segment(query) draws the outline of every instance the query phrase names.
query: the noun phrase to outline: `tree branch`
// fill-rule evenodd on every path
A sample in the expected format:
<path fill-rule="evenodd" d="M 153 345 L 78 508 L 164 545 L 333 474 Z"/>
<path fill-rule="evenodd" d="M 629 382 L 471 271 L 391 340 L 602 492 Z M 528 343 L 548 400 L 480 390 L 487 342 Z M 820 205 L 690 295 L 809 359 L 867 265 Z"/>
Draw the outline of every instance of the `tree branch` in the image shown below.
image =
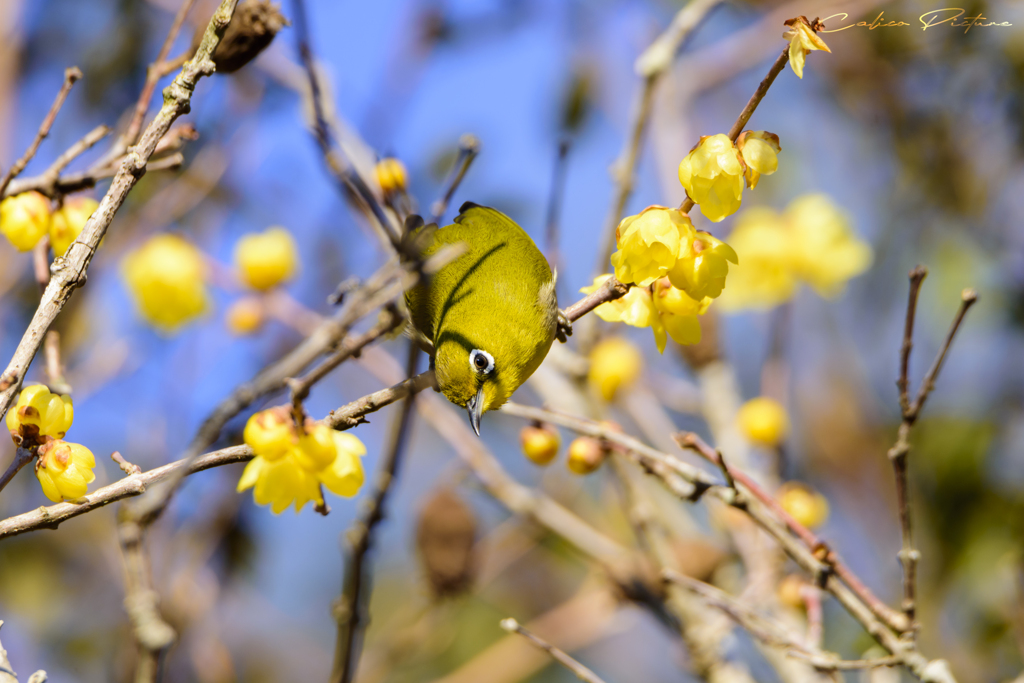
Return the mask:
<path fill-rule="evenodd" d="M 563 651 L 532 633 L 522 626 L 513 618 L 507 618 L 500 622 L 501 628 L 508 632 L 519 634 L 532 644 L 551 655 L 552 658 L 574 674 L 579 679 L 588 683 L 604 683 L 604 681 L 588 668 Z"/>
<path fill-rule="evenodd" d="M 210 57 L 231 17 L 237 0 L 222 0 L 207 29 L 195 56 L 164 91 L 164 104 L 135 147 L 128 153 L 98 208 L 88 220 L 78 238 L 70 246 L 64 256 L 56 258 L 51 267 L 52 277 L 39 305 L 7 368 L 0 377 L 0 417 L 6 413 L 23 381 L 28 367 L 42 343 L 45 333 L 71 296 L 75 289 L 85 284 L 89 265 L 115 214 L 122 205 L 130 191 L 147 170 L 147 164 L 157 145 L 176 119 L 189 111 L 192 94 L 199 79 L 215 72 L 215 67 Z"/>

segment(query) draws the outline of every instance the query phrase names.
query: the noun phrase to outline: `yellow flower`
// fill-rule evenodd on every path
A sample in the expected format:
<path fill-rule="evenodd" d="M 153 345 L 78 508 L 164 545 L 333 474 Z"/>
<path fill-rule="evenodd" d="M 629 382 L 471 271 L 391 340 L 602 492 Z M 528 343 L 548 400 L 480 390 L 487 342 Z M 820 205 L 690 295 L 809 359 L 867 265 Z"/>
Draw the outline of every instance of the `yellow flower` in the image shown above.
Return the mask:
<path fill-rule="evenodd" d="M 817 33 L 824 26 L 818 22 L 813 27 L 805 16 L 801 16 L 786 21 L 785 24 L 791 28 L 783 34 L 783 38 L 790 40 L 789 51 L 789 62 L 795 74 L 802 80 L 805 57 L 811 50 L 823 50 L 830 53 L 831 51 Z"/>
<path fill-rule="evenodd" d="M 287 408 L 275 408 L 252 415 L 243 433 L 244 442 L 253 449 L 255 456 L 247 465 L 237 486 L 239 492 L 254 486 L 254 501 L 260 505 L 269 504 L 273 513 L 278 514 L 294 503 L 296 513 L 311 500 L 323 505 L 322 486 L 339 495 L 350 497 L 356 494 L 365 479 L 360 457 L 367 451 L 359 439 L 349 434 L 338 432 L 323 424 L 308 422 L 300 436 Z"/>
<path fill-rule="evenodd" d="M 549 425 L 542 425 L 538 424 L 525 426 L 520 433 L 520 442 L 524 455 L 535 464 L 543 466 L 549 464 L 557 455 L 560 445 L 560 437 L 558 431 Z"/>
<path fill-rule="evenodd" d="M 152 325 L 165 332 L 171 332 L 204 312 L 208 299 L 205 284 L 205 268 L 201 254 L 197 248 L 176 235 L 165 234 L 152 237 L 140 248 L 126 256 L 122 264 L 123 274 L 140 314 Z"/>
<path fill-rule="evenodd" d="M 237 244 L 234 253 L 234 259 L 242 280 L 252 288 L 263 291 L 273 288 L 294 275 L 298 266 L 298 254 L 295 242 L 291 235 L 286 229 L 279 227 L 272 227 L 261 233 L 252 233 L 241 238 Z"/>
<path fill-rule="evenodd" d="M 809 529 L 818 527 L 825 523 L 829 514 L 829 506 L 826 498 L 821 494 L 798 482 L 787 482 L 778 490 L 777 497 L 783 509 L 800 524 Z"/>
<path fill-rule="evenodd" d="M 611 401 L 619 389 L 630 386 L 638 377 L 642 369 L 643 359 L 641 352 L 631 343 L 622 337 L 609 337 L 595 346 L 590 355 L 589 382 L 606 401 Z"/>
<path fill-rule="evenodd" d="M 744 181 L 744 163 L 738 151 L 729 137 L 723 134 L 702 137 L 697 145 L 680 164 L 678 171 L 679 179 L 691 199 L 700 206 L 702 213 L 713 222 L 719 222 L 739 209 L 741 204 Z"/>
<path fill-rule="evenodd" d="M 684 291 L 697 301 L 706 297 L 715 298 L 721 294 L 725 286 L 728 269 L 728 262 L 738 263 L 738 256 L 732 247 L 703 231 L 698 231 L 689 248 L 681 257 L 674 267 L 668 272 L 668 277 L 673 286 Z"/>
<path fill-rule="evenodd" d="M 771 175 L 778 169 L 778 155 L 781 151 L 778 135 L 764 131 L 744 131 L 737 140 L 737 146 L 746 165 L 745 179 L 748 187 L 752 189 L 757 185 L 760 175 Z"/>
<path fill-rule="evenodd" d="M 568 469 L 575 474 L 584 475 L 594 472 L 601 466 L 607 454 L 601 442 L 596 438 L 582 436 L 575 439 L 570 445 L 568 450 L 567 465 Z"/>
<path fill-rule="evenodd" d="M 751 442 L 771 447 L 780 445 L 785 439 L 789 431 L 789 418 L 783 406 L 773 399 L 766 397 L 758 397 L 745 402 L 738 412 L 737 421 L 740 432 Z"/>
<path fill-rule="evenodd" d="M 648 327 L 656 316 L 656 312 L 653 308 L 649 291 L 643 287 L 631 287 L 622 298 L 599 305 L 593 312 L 606 322 L 622 322 L 635 327 Z M 580 292 L 590 294 L 598 290 L 612 275 L 606 274 L 595 278 L 593 286 L 580 288 Z"/>
<path fill-rule="evenodd" d="M 659 351 L 663 353 L 667 341 L 666 334 L 679 344 L 690 345 L 698 343 L 702 337 L 698 316 L 704 314 L 712 302 L 709 296 L 697 301 L 684 291 L 672 286 L 668 277 L 655 282 L 652 296 L 654 307 L 658 314 L 660 325 L 652 325 Z"/>
<path fill-rule="evenodd" d="M 386 196 L 406 189 L 408 175 L 405 166 L 399 159 L 393 157 L 389 157 L 380 160 L 375 166 L 374 173 L 377 181 L 382 191 Z"/>
<path fill-rule="evenodd" d="M 742 264 L 733 268 L 729 280 L 729 286 L 718 300 L 725 311 L 749 308 L 770 308 L 786 301 L 795 293 L 798 281 L 791 266 L 789 228 L 780 214 L 771 208 L 755 207 L 740 214 L 729 237 L 730 242 L 742 260 Z"/>
<path fill-rule="evenodd" d="M 265 317 L 264 304 L 258 296 L 251 296 L 240 299 L 231 305 L 226 314 L 226 321 L 228 329 L 234 334 L 240 336 L 252 334 L 262 327 Z"/>
<path fill-rule="evenodd" d="M 51 217 L 49 200 L 43 195 L 33 190 L 0 201 L 0 230 L 17 250 L 25 252 L 33 249 L 49 228 Z"/>
<path fill-rule="evenodd" d="M 49 229 L 51 246 L 57 256 L 63 256 L 72 242 L 79 236 L 88 220 L 100 204 L 94 199 L 85 197 L 73 197 L 66 200 L 60 210 L 53 213 Z"/>
<path fill-rule="evenodd" d="M 634 283 L 642 287 L 665 275 L 676 263 L 681 253 L 687 253 L 695 233 L 688 215 L 678 210 L 652 205 L 637 215 L 622 219 L 616 231 L 616 239 L 618 250 L 611 258 L 617 279 L 625 284 Z"/>
<path fill-rule="evenodd" d="M 839 294 L 847 280 L 865 271 L 872 263 L 872 251 L 869 245 L 857 239 L 852 230 L 847 216 L 836 207 L 826 195 L 820 194 L 803 195 L 790 204 L 784 215 L 790 229 L 794 260 L 793 266 L 795 273 L 809 284 L 822 296 L 829 297 Z"/>
<path fill-rule="evenodd" d="M 79 444 L 55 440 L 40 446 L 35 467 L 35 473 L 47 498 L 57 503 L 64 499 L 74 500 L 84 496 L 87 491 L 87 485 L 96 478 L 92 470 L 96 465 L 94 456 L 89 449 Z"/>
<path fill-rule="evenodd" d="M 73 422 L 73 406 L 70 396 L 53 394 L 43 385 L 33 385 L 23 388 L 16 403 L 6 414 L 6 424 L 16 444 L 28 447 L 40 442 L 42 436 L 54 439 L 62 439 Z"/>
<path fill-rule="evenodd" d="M 782 215 L 769 208 L 752 208 L 739 216 L 729 240 L 743 263 L 733 268 L 729 276 L 729 285 L 719 300 L 725 310 L 772 307 L 791 299 L 801 281 L 811 285 L 820 295 L 828 297 L 838 294 L 849 279 L 865 271 L 872 261 L 872 251 L 869 245 L 857 238 L 844 214 L 824 195 L 806 195 L 795 200 Z"/>

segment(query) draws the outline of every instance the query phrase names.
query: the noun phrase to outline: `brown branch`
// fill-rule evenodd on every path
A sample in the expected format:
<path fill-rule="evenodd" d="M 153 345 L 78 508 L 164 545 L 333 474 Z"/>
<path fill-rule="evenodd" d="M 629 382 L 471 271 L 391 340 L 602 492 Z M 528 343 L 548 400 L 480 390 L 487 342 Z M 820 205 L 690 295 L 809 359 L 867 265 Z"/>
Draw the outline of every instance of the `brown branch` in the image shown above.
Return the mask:
<path fill-rule="evenodd" d="M 4 196 L 4 192 L 12 179 L 21 173 L 29 162 L 34 156 L 43 139 L 47 137 L 58 113 L 62 107 L 68 94 L 76 81 L 82 78 L 82 72 L 76 67 L 72 67 L 65 70 L 64 79 L 62 86 L 49 111 L 40 126 L 35 137 L 23 156 L 12 165 L 0 180 L 0 196 Z"/>
<path fill-rule="evenodd" d="M 137 140 L 154 92 L 159 79 L 169 73 L 166 64 L 166 60 L 189 11 L 194 4 L 195 0 L 183 0 L 181 6 L 173 19 L 172 24 L 155 60 L 148 66 L 146 80 L 137 102 L 130 122 L 125 132 L 112 147 L 110 155 L 116 158 L 125 152 Z"/>
<path fill-rule="evenodd" d="M 588 683 L 604 683 L 604 681 L 588 668 L 563 651 L 532 633 L 522 626 L 514 618 L 507 618 L 500 622 L 501 628 L 508 632 L 519 634 L 535 646 L 548 653 L 554 659 L 570 671 L 579 679 Z"/>
<path fill-rule="evenodd" d="M 62 171 L 75 159 L 90 149 L 110 133 L 110 128 L 105 125 L 99 125 L 77 141 L 57 158 L 41 176 L 44 180 L 48 180 L 51 187 L 56 184 Z"/>
<path fill-rule="evenodd" d="M 479 154 L 480 142 L 477 137 L 471 134 L 465 134 L 460 138 L 458 156 L 451 173 L 445 184 L 447 189 L 441 197 L 435 201 L 431 208 L 431 222 L 439 223 L 446 211 L 448 206 L 474 159 Z"/>
<path fill-rule="evenodd" d="M 631 286 L 620 283 L 613 275 L 597 290 L 574 304 L 564 309 L 564 313 L 570 322 L 574 322 L 593 310 L 600 305 L 620 298 L 626 294 Z"/>
<path fill-rule="evenodd" d="M 313 113 L 313 128 L 314 136 L 330 172 L 336 179 L 346 198 L 354 198 L 356 202 L 376 222 L 376 226 L 393 250 L 401 253 L 401 232 L 384 210 L 380 203 L 358 171 L 344 153 L 332 144 L 330 129 L 326 117 L 319 80 L 310 43 L 305 6 L 303 0 L 295 0 L 293 4 L 295 33 L 301 61 L 308 78 L 310 99 Z"/>
<path fill-rule="evenodd" d="M 34 452 L 28 449 L 22 448 L 17 448 L 14 459 L 2 475 L 0 475 L 0 492 L 4 489 L 23 467 L 33 460 L 35 456 Z"/>
<path fill-rule="evenodd" d="M 371 547 L 375 528 L 384 519 L 385 503 L 395 479 L 412 421 L 412 412 L 415 402 L 415 394 L 409 393 L 404 398 L 398 414 L 394 416 L 374 489 L 369 500 L 365 501 L 362 512 L 345 534 L 350 547 L 346 560 L 341 595 L 332 609 L 337 623 L 337 637 L 331 683 L 348 683 L 353 680 L 361 648 L 357 645 L 363 625 L 362 611 L 367 598 L 366 556 Z M 413 379 L 420 351 L 414 341 L 409 341 L 406 370 L 407 380 Z"/>
<path fill-rule="evenodd" d="M 564 197 L 568 155 L 571 146 L 568 138 L 560 141 L 553 171 L 545 224 L 545 238 L 544 245 L 548 260 L 553 269 L 560 265 L 559 244 L 560 240 L 559 231 L 561 208 Z"/>
<path fill-rule="evenodd" d="M 902 414 L 906 415 L 910 410 L 909 387 L 909 360 L 913 344 L 913 332 L 916 314 L 916 308 L 921 286 L 928 272 L 924 266 L 918 265 L 909 272 L 910 286 L 905 321 L 903 342 L 901 346 L 899 376 L 897 383 L 899 394 L 899 402 Z"/>
<path fill-rule="evenodd" d="M 18 679 L 17 674 L 13 671 L 12 666 L 8 658 L 7 652 L 0 644 L 0 683 L 18 683 Z M 46 671 L 40 670 L 32 674 L 28 679 L 28 683 L 46 683 L 47 679 Z M 0 620 L 0 627 L 4 626 L 4 622 Z"/>
<path fill-rule="evenodd" d="M 889 627 L 898 632 L 905 632 L 910 627 L 904 616 L 887 605 L 870 591 L 848 567 L 834 550 L 827 544 L 789 514 L 774 497 L 767 492 L 754 480 L 739 469 L 727 467 L 735 482 L 741 484 L 752 495 L 765 506 L 811 551 L 824 557 L 829 571 L 835 573 L 871 611 Z M 721 468 L 728 466 L 719 457 L 719 452 L 712 448 L 697 435 L 693 433 L 683 433 L 674 437 L 681 447 L 691 450 Z"/>
<path fill-rule="evenodd" d="M 214 72 L 215 68 L 210 56 L 231 17 L 237 0 L 222 0 L 209 25 L 195 56 L 164 91 L 164 103 L 157 115 L 147 128 L 140 141 L 126 156 L 99 207 L 88 220 L 77 240 L 71 244 L 64 257 L 56 258 L 51 268 L 52 278 L 36 311 L 0 381 L 4 388 L 0 395 L 0 416 L 6 413 L 21 385 L 28 367 L 42 343 L 45 333 L 76 289 L 84 284 L 91 261 L 117 210 L 121 207 L 130 191 L 146 171 L 148 162 L 156 146 L 175 120 L 189 110 L 192 93 L 199 79 Z"/>
<path fill-rule="evenodd" d="M 52 393 L 61 394 L 72 394 L 72 388 L 67 382 L 61 357 L 60 334 L 55 330 L 49 330 L 46 335 L 44 343 L 45 371 L 47 379 L 47 385 Z"/>
<path fill-rule="evenodd" d="M 955 336 L 968 310 L 977 301 L 977 293 L 969 289 L 962 292 L 960 306 L 940 350 L 921 383 L 913 403 L 909 399 L 908 371 L 917 301 L 921 284 L 928 271 L 919 265 L 910 272 L 910 289 L 908 301 L 904 336 L 900 354 L 900 374 L 897 382 L 902 418 L 895 443 L 888 451 L 887 456 L 893 467 L 897 501 L 897 507 L 901 533 L 901 549 L 898 555 L 903 571 L 903 597 L 902 606 L 912 634 L 916 633 L 916 591 L 917 567 L 921 553 L 914 547 L 908 476 L 908 458 L 910 450 L 910 431 L 934 385 Z"/>
<path fill-rule="evenodd" d="M 615 247 L 615 232 L 633 189 L 634 178 L 645 131 L 650 119 L 656 87 L 664 74 L 670 67 L 674 57 L 687 38 L 706 16 L 722 0 L 694 0 L 682 8 L 676 15 L 672 23 L 648 48 L 636 61 L 635 70 L 644 80 L 634 103 L 627 137 L 623 148 L 611 171 L 615 187 L 611 206 L 603 228 L 599 243 L 599 254 L 594 274 L 607 272 L 611 254 Z"/>

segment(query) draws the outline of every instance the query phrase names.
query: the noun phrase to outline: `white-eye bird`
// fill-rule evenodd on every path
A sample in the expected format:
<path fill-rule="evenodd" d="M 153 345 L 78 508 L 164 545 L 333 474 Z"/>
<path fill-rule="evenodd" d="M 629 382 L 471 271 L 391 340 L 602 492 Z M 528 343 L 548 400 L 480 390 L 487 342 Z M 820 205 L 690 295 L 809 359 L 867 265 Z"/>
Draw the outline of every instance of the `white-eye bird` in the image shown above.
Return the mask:
<path fill-rule="evenodd" d="M 509 217 L 495 209 L 465 202 L 453 224 L 434 231 L 422 253 L 427 257 L 446 245 L 461 243 L 469 250 L 444 267 L 425 283 L 410 289 L 405 296 L 415 328 L 433 344 L 433 361 L 438 389 L 453 403 L 467 409 L 472 427 L 479 436 L 481 415 L 504 404 L 513 392 L 529 378 L 545 358 L 559 330 L 568 326 L 558 310 L 555 287 L 556 277 L 545 258 L 527 233 Z"/>

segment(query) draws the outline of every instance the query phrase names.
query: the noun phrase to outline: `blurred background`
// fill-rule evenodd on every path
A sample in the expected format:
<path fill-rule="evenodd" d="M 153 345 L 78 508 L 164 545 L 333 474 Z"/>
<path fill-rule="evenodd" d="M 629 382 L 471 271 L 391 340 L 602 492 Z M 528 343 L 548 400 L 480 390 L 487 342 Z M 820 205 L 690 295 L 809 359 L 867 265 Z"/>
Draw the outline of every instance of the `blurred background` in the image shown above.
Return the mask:
<path fill-rule="evenodd" d="M 700 136 L 726 132 L 783 46 L 783 19 L 849 13 L 848 24 L 884 15 L 912 26 L 823 34 L 833 54 L 811 53 L 802 80 L 783 70 L 747 127 L 780 135 L 780 170 L 747 193 L 740 213 L 714 225 L 693 210 L 694 224 L 724 239 L 750 206 L 781 210 L 805 193 L 826 193 L 874 253 L 872 266 L 829 300 L 805 287 L 780 308 L 721 314 L 718 333 L 745 399 L 771 392 L 786 405 L 793 425 L 778 467 L 780 479 L 803 481 L 827 497 L 831 512 L 821 531 L 874 591 L 893 605 L 900 600 L 899 535 L 888 449 L 900 418 L 895 383 L 910 267 L 927 265 L 910 373 L 916 387 L 939 346 L 966 286 L 980 292 L 914 434 L 910 468 L 921 576 L 922 651 L 948 658 L 962 681 L 1004 680 L 1020 674 L 1024 644 L 1024 168 L 1024 3 L 964 1 L 966 11 L 1014 26 L 919 29 L 918 15 L 940 7 L 928 0 L 727 1 L 709 13 L 660 83 L 626 215 L 652 204 L 677 205 L 685 198 L 675 168 Z M 482 149 L 453 200 L 491 205 L 513 216 L 548 254 L 559 253 L 559 299 L 566 306 L 591 282 L 614 186 L 608 169 L 622 149 L 641 82 L 632 64 L 681 7 L 667 0 L 380 1 L 367 3 L 307 0 L 312 41 L 339 117 L 380 154 L 398 156 L 409 168 L 409 191 L 424 212 L 442 191 L 463 133 L 477 135 Z M 147 173 L 116 217 L 84 287 L 57 320 L 75 403 L 75 438 L 97 454 L 96 488 L 123 476 L 107 455 L 116 449 L 145 470 L 178 458 L 209 411 L 236 387 L 302 339 L 294 329 L 271 320 L 255 335 L 237 336 L 228 329 L 224 313 L 242 292 L 216 285 L 208 314 L 171 335 L 155 332 L 138 317 L 121 273 L 121 259 L 155 233 L 180 233 L 227 268 L 239 237 L 277 224 L 293 232 L 302 270 L 286 291 L 306 308 L 328 314 L 326 297 L 343 278 L 373 273 L 385 258 L 365 224 L 340 197 L 304 121 L 294 29 L 287 27 L 258 59 L 238 72 L 201 81 L 189 117 L 201 136 L 187 145 L 182 169 Z M 498 620 L 548 618 L 548 634 L 609 681 L 686 679 L 686 655 L 675 633 L 625 600 L 610 611 L 594 607 L 595 573 L 565 544 L 505 512 L 458 464 L 449 445 L 419 420 L 371 557 L 374 589 L 359 681 L 430 681 L 484 661 L 486 674 L 448 680 L 571 681 L 572 674 L 507 641 Z M 240 464 L 193 475 L 151 534 L 154 580 L 180 640 L 166 659 L 163 681 L 325 680 L 330 669 L 335 636 L 330 607 L 341 587 L 342 537 L 360 501 L 329 497 L 332 513 L 272 514 L 235 490 Z M 84 73 L 26 175 L 37 174 L 93 126 L 119 123 L 135 101 L 178 7 L 176 0 L 0 0 L 0 162 L 5 168 L 27 148 L 71 64 Z M 126 618 L 113 505 L 49 530 L 4 540 L 0 546 L 2 642 L 19 673 L 45 668 L 53 681 L 129 681 L 135 650 Z M 515 478 L 545 491 L 623 544 L 634 544 L 609 467 L 583 479 L 567 472 L 562 458 L 542 470 L 519 452 L 519 419 L 494 413 L 484 419 L 483 439 Z M 475 521 L 478 560 L 471 591 L 436 600 L 416 550 L 416 527 L 425 503 L 452 486 Z M 616 326 L 645 356 L 639 387 L 658 396 L 675 428 L 710 434 L 699 412 L 698 384 L 674 343 L 660 356 L 648 331 Z M 10 357 L 39 299 L 30 256 L 0 243 L 0 357 Z M 695 572 L 726 586 L 742 571 L 735 553 L 695 507 L 686 508 L 680 555 L 704 562 Z M 315 388 L 306 407 L 316 417 L 384 385 L 359 365 L 347 364 Z M 839 606 L 825 602 L 825 646 L 849 657 L 861 657 L 872 641 Z M 27 469 L 0 495 L 0 517 L 49 504 Z M 569 142 L 557 244 L 545 244 L 545 220 L 560 142 Z M 367 445 L 367 474 L 374 471 L 392 408 L 352 431 Z M 728 644 L 763 681 L 777 676 L 740 632 Z M 199 0 L 171 54 L 184 52 L 217 3 Z M 614 405 L 602 409 L 628 432 L 642 434 L 627 412 Z M 221 444 L 238 443 L 245 415 L 232 420 Z M 390 339 L 381 346 L 402 358 L 404 341 Z M 525 404 L 540 400 L 528 385 L 515 398 Z M 7 439 L 0 441 L 0 463 L 15 457 Z M 103 154 L 103 142 L 74 168 Z M 43 379 L 38 360 L 28 379 Z"/>

